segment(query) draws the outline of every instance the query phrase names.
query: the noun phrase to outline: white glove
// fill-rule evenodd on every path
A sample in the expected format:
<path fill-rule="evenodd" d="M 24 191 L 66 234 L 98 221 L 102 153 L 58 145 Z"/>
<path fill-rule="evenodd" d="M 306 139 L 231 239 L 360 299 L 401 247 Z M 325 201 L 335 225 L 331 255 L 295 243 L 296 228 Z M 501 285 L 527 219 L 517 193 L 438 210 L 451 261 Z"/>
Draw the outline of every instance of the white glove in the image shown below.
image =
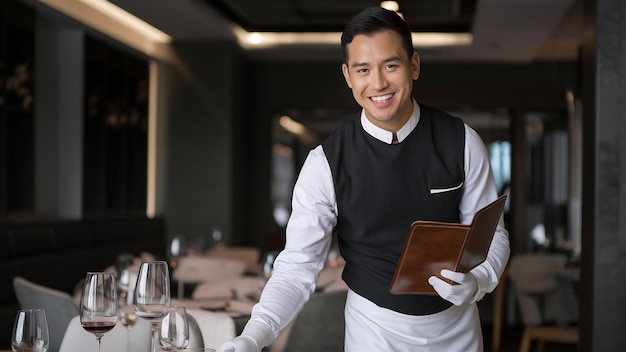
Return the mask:
<path fill-rule="evenodd" d="M 478 284 L 476 278 L 470 273 L 455 272 L 444 268 L 440 273 L 442 277 L 443 277 L 451 280 L 459 284 L 450 284 L 435 276 L 431 276 L 428 280 L 428 282 L 442 298 L 458 306 L 469 303 L 473 303 L 478 289 Z"/>
<path fill-rule="evenodd" d="M 259 320 L 250 319 L 244 328 L 241 335 L 226 342 L 221 345 L 217 352 L 261 352 L 262 348 L 272 343 L 274 338 L 271 328 L 265 323 Z"/>
<path fill-rule="evenodd" d="M 217 352 L 260 352 L 261 350 L 258 346 L 256 342 L 251 336 L 242 335 L 234 338 L 226 342 L 221 345 Z"/>

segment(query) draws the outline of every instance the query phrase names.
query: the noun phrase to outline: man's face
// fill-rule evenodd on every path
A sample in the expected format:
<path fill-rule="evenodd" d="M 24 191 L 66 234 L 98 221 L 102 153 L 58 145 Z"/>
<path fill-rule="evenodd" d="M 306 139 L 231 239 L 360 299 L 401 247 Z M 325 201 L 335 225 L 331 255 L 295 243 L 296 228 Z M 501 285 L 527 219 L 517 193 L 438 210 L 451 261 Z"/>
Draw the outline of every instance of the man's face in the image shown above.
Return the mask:
<path fill-rule="evenodd" d="M 392 31 L 386 30 L 369 35 L 356 35 L 351 43 L 347 45 L 348 62 L 342 65 L 342 70 L 347 84 L 352 90 L 353 95 L 358 104 L 365 110 L 366 116 L 373 124 L 384 129 L 394 132 L 401 128 L 411 115 L 413 108 L 411 97 L 413 82 L 419 75 L 419 57 L 415 52 L 409 60 L 403 47 L 400 36 Z"/>

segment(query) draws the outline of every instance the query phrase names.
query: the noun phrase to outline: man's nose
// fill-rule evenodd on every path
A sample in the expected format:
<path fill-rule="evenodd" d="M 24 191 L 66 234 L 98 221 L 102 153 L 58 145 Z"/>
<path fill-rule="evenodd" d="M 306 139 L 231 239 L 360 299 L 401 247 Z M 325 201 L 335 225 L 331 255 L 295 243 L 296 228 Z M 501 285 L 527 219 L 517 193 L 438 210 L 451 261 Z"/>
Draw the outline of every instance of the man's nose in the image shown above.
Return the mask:
<path fill-rule="evenodd" d="M 380 90 L 386 88 L 388 84 L 385 74 L 382 70 L 377 70 L 376 72 L 375 70 L 372 79 L 372 87 L 375 89 Z"/>

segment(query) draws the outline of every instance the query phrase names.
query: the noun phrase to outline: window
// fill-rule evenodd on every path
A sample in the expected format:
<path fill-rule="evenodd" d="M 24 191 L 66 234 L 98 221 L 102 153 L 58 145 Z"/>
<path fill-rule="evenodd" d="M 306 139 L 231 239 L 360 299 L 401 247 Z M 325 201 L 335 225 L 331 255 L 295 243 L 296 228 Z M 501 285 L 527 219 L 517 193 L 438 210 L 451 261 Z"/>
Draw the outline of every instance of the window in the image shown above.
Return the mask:
<path fill-rule="evenodd" d="M 490 161 L 497 189 L 498 189 L 501 194 L 510 182 L 511 178 L 511 145 L 509 141 L 494 141 L 489 144 L 488 148 Z"/>
<path fill-rule="evenodd" d="M 31 9 L 18 3 L 6 3 L 0 9 L 0 219 L 4 220 L 25 214 L 32 214 L 34 206 L 34 93 L 33 89 L 34 59 L 34 14 Z"/>
<path fill-rule="evenodd" d="M 85 42 L 85 86 L 83 204 L 85 214 L 129 212 L 145 213 L 146 205 L 147 141 L 148 131 L 148 90 L 149 68 L 148 62 L 112 47 L 94 38 L 87 36 Z"/>

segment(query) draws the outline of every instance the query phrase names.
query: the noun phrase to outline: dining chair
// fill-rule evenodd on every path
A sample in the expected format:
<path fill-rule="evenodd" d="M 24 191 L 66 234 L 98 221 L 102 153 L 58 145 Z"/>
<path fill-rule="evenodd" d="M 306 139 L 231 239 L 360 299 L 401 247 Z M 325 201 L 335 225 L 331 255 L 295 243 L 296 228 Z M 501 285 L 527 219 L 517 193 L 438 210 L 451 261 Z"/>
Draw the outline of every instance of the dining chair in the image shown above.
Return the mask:
<path fill-rule="evenodd" d="M 235 323 L 231 317 L 223 313 L 196 309 L 187 309 L 188 315 L 192 316 L 201 332 L 203 341 L 205 347 L 217 349 L 221 344 L 235 337 L 236 336 Z"/>
<path fill-rule="evenodd" d="M 520 352 L 529 352 L 533 340 L 537 342 L 538 345 L 537 352 L 543 352 L 545 343 L 573 344 L 577 345 L 579 341 L 579 336 L 578 327 L 568 326 L 528 326 L 525 327 L 520 346 Z"/>
<path fill-rule="evenodd" d="M 509 276 L 509 270 L 505 269 L 496 288 L 493 292 L 493 310 L 492 315 L 493 319 L 492 328 L 492 352 L 498 352 L 500 351 L 502 336 L 502 329 L 504 314 L 504 308 L 505 294 L 507 291 Z"/>
<path fill-rule="evenodd" d="M 542 351 L 545 343 L 578 344 L 579 339 L 578 328 L 569 325 L 571 316 L 567 316 L 567 311 L 575 311 L 577 307 L 576 303 L 568 302 L 569 293 L 573 294 L 573 289 L 569 283 L 563 283 L 558 281 L 557 274 L 564 267 L 566 260 L 565 256 L 550 254 L 524 254 L 511 257 L 509 273 L 512 287 L 519 304 L 522 321 L 524 325 L 524 330 L 519 352 L 529 352 L 532 341 L 537 341 L 538 350 Z M 554 311 L 554 316 L 546 317 L 546 313 Z M 556 325 L 546 324 L 551 322 L 556 318 Z"/>
<path fill-rule="evenodd" d="M 225 259 L 217 258 L 213 258 L 205 256 L 189 256 L 179 258 L 177 265 L 172 274 L 172 278 L 178 282 L 178 299 L 184 299 L 184 283 L 194 283 L 209 282 L 224 278 L 240 276 L 245 270 L 245 262 L 238 260 Z"/>
<path fill-rule="evenodd" d="M 283 351 L 315 352 L 313 351 L 338 352 L 343 352 L 344 348 L 345 328 L 344 313 L 347 291 L 334 291 L 330 292 L 320 292 L 314 293 L 298 315 L 292 324 Z"/>
<path fill-rule="evenodd" d="M 47 287 L 33 282 L 22 277 L 18 276 L 13 278 L 13 287 L 21 309 L 28 309 L 37 308 L 45 310 L 48 322 L 49 334 L 49 352 L 58 352 L 60 346 L 67 327 L 71 320 L 79 315 L 79 310 L 69 294 L 65 292 Z"/>
<path fill-rule="evenodd" d="M 223 298 L 246 299 L 257 301 L 265 284 L 265 279 L 260 277 L 248 276 L 236 276 L 219 279 L 209 282 L 204 282 L 197 285 L 191 294 L 191 299 Z"/>
<path fill-rule="evenodd" d="M 219 245 L 209 249 L 206 254 L 213 258 L 225 259 L 241 261 L 245 262 L 245 270 L 254 273 L 258 273 L 260 268 L 260 259 L 261 253 L 260 248 L 243 246 L 231 246 Z"/>
<path fill-rule="evenodd" d="M 189 331 L 189 342 L 188 349 L 198 348 L 202 348 L 206 347 L 204 340 L 203 334 L 199 325 L 193 314 L 187 312 L 187 316 Z"/>
<path fill-rule="evenodd" d="M 343 264 L 333 266 L 327 265 L 320 273 L 316 285 L 316 291 L 330 292 L 333 291 L 347 291 L 349 286 L 343 281 L 342 276 L 343 270 L 345 265 Z"/>

